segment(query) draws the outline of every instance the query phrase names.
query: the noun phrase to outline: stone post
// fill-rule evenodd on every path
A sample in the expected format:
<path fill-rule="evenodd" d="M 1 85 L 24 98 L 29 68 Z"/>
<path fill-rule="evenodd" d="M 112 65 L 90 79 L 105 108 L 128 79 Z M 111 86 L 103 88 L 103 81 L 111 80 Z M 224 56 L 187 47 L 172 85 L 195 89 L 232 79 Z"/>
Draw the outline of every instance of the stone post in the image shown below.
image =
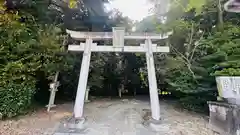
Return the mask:
<path fill-rule="evenodd" d="M 85 97 L 85 103 L 86 103 L 90 102 L 89 97 L 89 92 L 90 90 L 89 85 L 86 90 Z"/>

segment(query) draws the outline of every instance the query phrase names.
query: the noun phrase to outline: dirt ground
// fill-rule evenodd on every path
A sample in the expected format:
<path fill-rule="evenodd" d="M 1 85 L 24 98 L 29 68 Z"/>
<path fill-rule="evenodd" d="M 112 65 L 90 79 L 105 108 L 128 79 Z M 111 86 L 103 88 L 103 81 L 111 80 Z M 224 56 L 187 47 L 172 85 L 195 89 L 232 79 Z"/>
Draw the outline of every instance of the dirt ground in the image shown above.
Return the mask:
<path fill-rule="evenodd" d="M 141 135 L 148 134 L 148 132 L 144 130 L 142 123 L 144 119 L 148 119 L 150 106 L 148 100 L 125 99 L 113 100 L 100 99 L 86 104 L 84 112 L 87 120 L 87 131 L 86 135 Z M 70 116 L 73 109 L 73 103 L 67 103 L 60 105 L 53 109 L 51 113 L 47 113 L 45 108 L 39 110 L 31 114 L 14 119 L 0 122 L 0 135 L 52 135 L 56 128 L 56 124 L 60 122 L 62 118 Z M 190 113 L 176 108 L 166 101 L 160 102 L 161 106 L 162 123 L 166 128 L 166 132 L 159 134 L 160 135 L 211 135 L 211 131 L 207 128 L 208 122 L 204 117 L 194 113 Z"/>

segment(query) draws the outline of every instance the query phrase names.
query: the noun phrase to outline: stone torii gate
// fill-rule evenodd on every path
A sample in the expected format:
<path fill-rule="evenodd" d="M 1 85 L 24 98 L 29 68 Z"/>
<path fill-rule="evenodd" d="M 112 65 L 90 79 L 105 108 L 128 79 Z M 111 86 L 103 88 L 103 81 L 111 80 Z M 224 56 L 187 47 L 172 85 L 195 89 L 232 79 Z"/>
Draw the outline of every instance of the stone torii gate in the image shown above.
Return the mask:
<path fill-rule="evenodd" d="M 159 52 L 165 53 L 169 52 L 169 46 L 157 46 L 157 44 L 152 44 L 152 40 L 157 40 L 164 39 L 168 38 L 168 34 L 164 35 L 157 34 L 151 33 L 125 33 L 125 28 L 121 27 L 114 27 L 112 32 L 80 32 L 68 30 L 67 31 L 73 39 L 78 40 L 85 40 L 85 43 L 80 43 L 80 45 L 69 45 L 68 48 L 69 51 L 75 51 L 79 52 L 83 51 L 83 55 L 80 73 L 75 103 L 74 110 L 74 119 L 82 119 L 83 117 L 84 100 L 86 91 L 90 62 L 91 56 L 91 52 L 119 52 L 126 53 L 130 52 L 145 53 L 146 55 L 147 68 L 148 72 L 148 77 L 150 96 L 151 109 L 152 115 L 152 119 L 158 121 L 160 120 L 160 107 L 158 95 L 157 80 L 156 82 L 155 68 L 153 54 Z M 146 40 L 144 44 L 140 44 L 140 46 L 124 46 L 124 39 Z M 92 41 L 99 40 L 103 39 L 112 39 L 113 45 L 111 46 L 98 45 Z"/>

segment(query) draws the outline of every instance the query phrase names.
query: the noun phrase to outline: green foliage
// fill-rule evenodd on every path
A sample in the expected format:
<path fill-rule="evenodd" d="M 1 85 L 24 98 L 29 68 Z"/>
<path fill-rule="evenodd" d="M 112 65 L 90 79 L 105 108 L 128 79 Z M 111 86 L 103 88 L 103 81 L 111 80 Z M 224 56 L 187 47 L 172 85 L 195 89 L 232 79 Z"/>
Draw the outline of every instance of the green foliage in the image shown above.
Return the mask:
<path fill-rule="evenodd" d="M 44 71 L 48 77 L 52 76 L 56 71 L 65 68 L 66 62 L 63 62 L 63 57 L 56 56 L 56 54 L 64 50 L 61 48 L 62 38 L 61 31 L 58 27 L 50 25 L 42 25 L 38 24 L 32 19 L 30 19 L 26 22 L 22 22 L 18 19 L 25 15 L 24 12 L 7 12 L 0 15 L 1 22 L 0 33 L 1 34 L 0 41 L 0 95 L 1 99 L 0 104 L 0 112 L 3 117 L 12 117 L 25 112 L 27 108 L 31 105 L 32 98 L 36 90 L 35 86 L 37 79 L 36 73 L 39 71 Z"/>
<path fill-rule="evenodd" d="M 35 86 L 33 80 L 32 82 L 28 82 L 20 83 L 19 84 L 15 82 L 9 82 L 5 85 L 0 87 L 0 97 L 1 95 L 0 102 L 0 113 L 1 117 L 5 118 L 8 117 L 13 117 L 20 114 L 26 113 L 27 109 L 31 106 L 33 94 L 34 94 Z"/>
<path fill-rule="evenodd" d="M 198 13 L 200 13 L 203 5 L 206 3 L 206 0 L 196 0 L 198 1 L 194 0 L 172 0 L 171 4 L 172 8 L 171 9 L 174 7 L 175 8 L 181 8 L 184 12 L 188 12 L 190 10 L 194 8 L 197 9 Z"/>
<path fill-rule="evenodd" d="M 156 21 L 154 17 L 155 16 L 151 16 L 144 18 L 144 19 L 136 24 L 136 30 L 139 31 L 145 31 L 150 32 L 148 31 L 153 32 L 155 31 L 157 26 L 159 25 L 155 23 L 157 22 Z"/>
<path fill-rule="evenodd" d="M 110 22 L 106 22 L 108 17 L 100 17 L 108 14 L 103 13 L 103 2 L 101 1 L 97 4 L 92 1 L 83 1 L 79 3 L 75 0 L 66 1 L 58 0 L 54 1 L 50 0 L 8 0 L 7 7 L 3 6 L 4 1 L 0 1 L 0 35 L 1 33 L 0 42 L 0 97 L 6 97 L 1 99 L 0 106 L 1 107 L 0 112 L 4 117 L 11 117 L 23 113 L 32 104 L 31 100 L 47 99 L 49 94 L 49 83 L 52 79 L 53 75 L 58 71 L 60 72 L 60 88 L 57 97 L 66 97 L 74 100 L 77 87 L 79 74 L 81 63 L 81 55 L 75 54 L 62 53 L 66 47 L 62 46 L 71 43 L 72 39 L 66 37 L 65 32 L 65 28 L 79 30 L 108 31 L 109 28 L 102 27 L 107 26 L 126 25 L 129 31 L 131 24 L 128 18 L 124 17 L 120 14 L 113 15 Z M 113 89 L 117 91 L 118 86 L 121 82 L 120 78 L 125 75 L 120 76 L 123 71 L 120 62 L 124 59 L 123 56 L 117 56 L 114 54 L 106 53 L 108 54 L 94 54 L 92 57 L 89 86 L 94 90 L 102 90 L 106 93 L 105 89 L 112 90 Z M 134 77 L 127 77 L 126 83 L 133 78 Z M 129 59 L 134 58 L 134 56 L 127 58 Z M 125 76 L 129 76 L 128 72 Z M 7 99 L 12 98 L 11 101 Z"/>
<path fill-rule="evenodd" d="M 169 39 L 169 43 L 172 51 L 167 56 L 164 65 L 165 75 L 165 81 L 168 85 L 167 89 L 171 90 L 173 94 L 177 93 L 180 103 L 186 108 L 197 111 L 202 110 L 207 110 L 207 100 L 215 100 L 217 95 L 215 77 L 216 76 L 226 75 L 235 76 L 239 75 L 239 38 L 240 28 L 238 25 L 239 15 L 238 14 L 223 12 L 222 17 L 225 22 L 222 29 L 218 29 L 219 15 L 219 8 L 218 10 L 219 3 L 216 1 L 207 1 L 205 5 L 198 7 L 202 11 L 201 13 L 191 8 L 181 13 L 182 9 L 178 6 L 187 7 L 192 2 L 189 1 L 184 4 L 184 0 L 179 2 L 182 4 L 174 5 L 167 14 L 168 18 L 166 24 L 162 24 L 156 28 L 162 31 L 172 30 L 173 34 Z"/>
<path fill-rule="evenodd" d="M 168 16 L 167 22 L 169 23 L 174 22 L 174 21 L 179 19 L 186 15 L 186 13 L 194 9 L 194 12 L 196 12 L 196 14 L 200 14 L 202 10 L 203 6 L 206 2 L 206 0 L 170 0 L 170 8 L 168 12 L 166 14 L 167 18 Z"/>
<path fill-rule="evenodd" d="M 202 43 L 206 49 L 207 46 L 209 55 L 202 57 L 202 61 L 214 61 L 214 65 L 208 65 L 213 67 L 215 70 L 212 71 L 212 75 L 217 76 L 236 76 L 240 75 L 239 69 L 240 65 L 240 60 L 239 62 L 240 57 L 239 52 L 240 54 L 240 47 L 239 42 L 240 42 L 239 38 L 240 28 L 239 26 L 230 25 L 226 25 L 223 31 L 214 33 L 214 34 L 208 37 L 204 40 L 203 39 Z"/>
<path fill-rule="evenodd" d="M 206 104 L 206 99 L 211 100 L 215 100 L 214 96 L 210 95 L 209 97 L 208 93 L 197 93 L 199 94 L 195 94 L 182 96 L 181 97 L 179 101 L 181 105 L 181 107 L 182 107 L 189 110 L 201 113 L 205 113 L 209 111 L 208 108 L 208 104 Z"/>

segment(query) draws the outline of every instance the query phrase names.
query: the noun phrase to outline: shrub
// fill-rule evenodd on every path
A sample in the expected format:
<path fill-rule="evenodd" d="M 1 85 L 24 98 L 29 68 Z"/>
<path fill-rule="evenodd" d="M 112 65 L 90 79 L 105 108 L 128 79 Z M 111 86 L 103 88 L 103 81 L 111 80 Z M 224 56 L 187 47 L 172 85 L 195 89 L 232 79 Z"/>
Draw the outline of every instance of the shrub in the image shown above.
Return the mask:
<path fill-rule="evenodd" d="M 35 86 L 34 88 L 34 83 L 22 83 L 18 84 L 14 82 L 10 82 L 12 83 L 9 83 L 5 86 L 4 87 L 0 87 L 0 109 L 1 117 L 3 117 L 3 118 L 16 116 L 16 115 L 25 113 L 28 108 L 29 108 L 31 104 L 32 96 L 34 92 Z"/>
<path fill-rule="evenodd" d="M 216 100 L 215 97 L 217 96 L 212 95 L 212 92 L 202 92 L 204 93 L 192 94 L 191 94 L 183 96 L 179 99 L 179 103 L 182 105 L 180 106 L 188 110 L 197 112 L 202 113 L 207 113 L 209 111 L 207 101 Z"/>
<path fill-rule="evenodd" d="M 23 113 L 30 107 L 32 98 L 36 90 L 36 82 L 38 78 L 37 71 L 43 71 L 46 75 L 46 79 L 51 76 L 57 71 L 61 69 L 65 69 L 65 64 L 62 56 L 57 56 L 58 53 L 64 51 L 64 49 L 61 45 L 63 38 L 62 32 L 60 28 L 54 25 L 45 25 L 37 24 L 34 19 L 29 18 L 24 22 L 19 21 L 19 19 L 23 13 L 19 12 L 15 14 L 14 12 L 8 12 L 10 13 L 0 14 L 0 35 L 1 33 L 0 40 L 0 112 L 2 117 L 12 117 Z"/>

